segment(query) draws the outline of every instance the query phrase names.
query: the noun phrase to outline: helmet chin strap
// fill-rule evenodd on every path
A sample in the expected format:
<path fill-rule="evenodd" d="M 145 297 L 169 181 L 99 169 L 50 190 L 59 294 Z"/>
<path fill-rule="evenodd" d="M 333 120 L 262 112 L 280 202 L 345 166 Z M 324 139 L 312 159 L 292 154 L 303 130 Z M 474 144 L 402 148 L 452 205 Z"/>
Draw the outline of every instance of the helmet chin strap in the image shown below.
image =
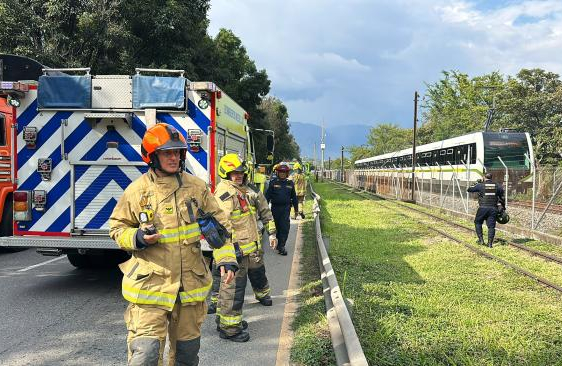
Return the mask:
<path fill-rule="evenodd" d="M 173 173 L 170 173 L 163 170 L 159 161 L 159 160 L 154 153 L 154 155 L 151 159 L 149 165 L 149 167 L 156 171 L 157 170 L 163 174 L 163 175 L 168 176 L 177 174 L 185 170 L 185 159 L 180 159 L 179 170 Z"/>

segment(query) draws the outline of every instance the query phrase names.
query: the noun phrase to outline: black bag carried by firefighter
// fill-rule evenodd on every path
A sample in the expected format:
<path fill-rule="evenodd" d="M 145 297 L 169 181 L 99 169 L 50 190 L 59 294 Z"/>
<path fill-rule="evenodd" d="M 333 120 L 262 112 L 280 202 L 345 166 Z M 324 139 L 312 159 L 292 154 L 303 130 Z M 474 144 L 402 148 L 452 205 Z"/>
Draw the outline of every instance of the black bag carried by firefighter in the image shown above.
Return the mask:
<path fill-rule="evenodd" d="M 501 224 L 506 224 L 509 222 L 510 218 L 510 217 L 506 210 L 504 209 L 500 209 L 497 214 L 496 217 L 496 222 L 500 223 Z"/>
<path fill-rule="evenodd" d="M 212 214 L 204 212 L 199 206 L 196 200 L 192 199 L 193 203 L 197 209 L 197 218 L 196 220 L 200 228 L 201 233 L 212 249 L 218 249 L 222 247 L 230 237 L 230 234 L 227 230 Z M 187 202 L 186 203 L 191 220 L 194 220 L 193 210 L 191 203 Z"/>

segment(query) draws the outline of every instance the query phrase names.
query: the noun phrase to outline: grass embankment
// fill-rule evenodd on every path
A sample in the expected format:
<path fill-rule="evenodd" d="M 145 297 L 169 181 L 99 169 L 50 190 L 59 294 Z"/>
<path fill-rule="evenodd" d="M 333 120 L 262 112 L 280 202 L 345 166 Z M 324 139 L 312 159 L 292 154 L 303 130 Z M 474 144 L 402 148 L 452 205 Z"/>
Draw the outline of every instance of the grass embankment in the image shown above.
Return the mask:
<path fill-rule="evenodd" d="M 432 365 L 437 364 L 466 365 L 549 365 L 562 362 L 562 308 L 558 294 L 494 262 L 477 256 L 463 247 L 440 237 L 412 220 L 407 219 L 355 194 L 348 192 L 333 184 L 315 184 L 315 188 L 322 197 L 322 210 L 323 234 L 330 237 L 330 256 L 345 297 L 352 298 L 355 304 L 352 317 L 369 363 L 375 365 Z M 498 251 L 508 250 L 502 246 Z"/>
<path fill-rule="evenodd" d="M 316 247 L 315 227 L 312 212 L 312 199 L 309 194 L 306 199 L 305 204 L 306 219 L 302 221 L 303 237 L 303 244 L 301 256 L 300 271 L 301 288 L 299 290 L 299 309 L 292 326 L 294 333 L 294 340 L 290 357 L 292 362 L 298 365 L 311 366 L 335 365 L 335 362 L 326 315 L 326 310 L 322 290 L 322 286 L 317 258 Z"/>

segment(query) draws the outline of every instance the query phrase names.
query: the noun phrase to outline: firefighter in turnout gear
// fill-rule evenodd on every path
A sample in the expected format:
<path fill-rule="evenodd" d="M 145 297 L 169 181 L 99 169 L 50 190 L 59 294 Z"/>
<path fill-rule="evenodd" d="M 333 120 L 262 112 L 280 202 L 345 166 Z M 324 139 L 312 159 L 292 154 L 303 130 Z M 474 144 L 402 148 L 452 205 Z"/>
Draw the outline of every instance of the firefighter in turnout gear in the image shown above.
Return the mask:
<path fill-rule="evenodd" d="M 263 250 L 261 242 L 261 234 L 266 228 L 270 238 L 275 236 L 276 229 L 272 214 L 266 199 L 262 192 L 255 186 L 249 184 L 243 187 L 247 195 L 250 206 L 251 212 L 255 214 L 260 235 L 258 242 L 258 250 L 249 254 L 248 269 L 248 277 L 254 292 L 255 297 L 263 306 L 271 306 L 272 302 L 268 280 L 266 274 L 263 256 Z M 211 292 L 211 302 L 208 310 L 208 314 L 212 314 L 216 313 L 220 284 L 220 273 L 214 269 L 213 272 L 213 284 Z"/>
<path fill-rule="evenodd" d="M 474 222 L 479 244 L 484 244 L 482 225 L 485 220 L 488 228 L 488 247 L 492 248 L 495 235 L 496 218 L 498 211 L 498 202 L 501 206 L 500 210 L 505 210 L 505 193 L 503 188 L 500 184 L 493 182 L 491 173 L 486 173 L 485 177 L 485 181 L 468 188 L 467 191 L 473 193 L 478 193 L 479 205 Z"/>
<path fill-rule="evenodd" d="M 228 154 L 220 159 L 218 171 L 219 175 L 222 179 L 216 188 L 215 194 L 224 212 L 230 216 L 234 246 L 236 251 L 239 267 L 233 282 L 228 284 L 221 280 L 216 311 L 220 338 L 239 342 L 247 342 L 250 337 L 247 329 L 247 323 L 242 320 L 242 310 L 244 302 L 244 295 L 248 276 L 253 277 L 260 271 L 250 270 L 250 261 L 254 261 L 260 249 L 260 236 L 254 211 L 251 204 L 251 200 L 246 183 L 247 177 L 247 168 L 245 163 L 241 161 L 236 154 Z M 277 239 L 273 234 L 275 229 L 272 225 L 269 238 L 271 247 L 276 247 Z M 261 282 L 261 290 L 268 295 L 269 287 L 266 280 Z"/>
<path fill-rule="evenodd" d="M 171 340 L 170 365 L 198 366 L 201 326 L 206 315 L 206 297 L 211 285 L 211 275 L 203 259 L 200 242 L 201 231 L 197 221 L 198 211 L 196 207 L 212 215 L 230 232 L 231 227 L 228 219 L 207 187 L 205 182 L 185 172 L 183 168 L 187 148 L 185 138 L 173 126 L 161 123 L 147 129 L 142 142 L 141 152 L 143 160 L 149 164 L 150 169 L 126 188 L 109 219 L 110 235 L 121 248 L 131 253 L 131 259 L 119 266 L 123 273 L 122 294 L 129 303 L 125 313 L 125 320 L 128 331 L 128 366 L 162 365 L 166 336 Z M 214 250 L 214 257 L 224 276 L 224 282 L 231 282 L 238 267 L 232 243 L 227 239 L 223 246 Z"/>
<path fill-rule="evenodd" d="M 287 179 L 290 168 L 286 163 L 279 163 L 276 168 L 276 173 L 277 177 L 271 180 L 265 195 L 266 198 L 272 205 L 271 209 L 277 230 L 278 245 L 277 248 L 279 254 L 283 255 L 287 255 L 285 247 L 290 229 L 290 214 L 291 206 L 293 206 L 295 212 L 298 212 L 298 203 L 294 186 L 294 182 Z"/>
<path fill-rule="evenodd" d="M 306 182 L 304 174 L 302 174 L 302 165 L 298 162 L 294 164 L 293 169 L 296 172 L 289 178 L 294 182 L 295 190 L 298 202 L 299 211 L 294 211 L 294 218 L 296 219 L 298 213 L 303 220 L 305 217 L 303 210 L 304 201 L 306 193 Z"/>

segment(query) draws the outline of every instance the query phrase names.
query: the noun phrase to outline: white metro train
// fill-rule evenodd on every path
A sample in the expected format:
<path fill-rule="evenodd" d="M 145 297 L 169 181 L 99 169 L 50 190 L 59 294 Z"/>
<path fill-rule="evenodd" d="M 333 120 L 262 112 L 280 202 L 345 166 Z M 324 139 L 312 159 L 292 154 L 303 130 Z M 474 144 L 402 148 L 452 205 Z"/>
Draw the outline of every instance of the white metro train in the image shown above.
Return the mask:
<path fill-rule="evenodd" d="M 504 164 L 508 167 L 510 185 L 521 183 L 521 180 L 529 175 L 531 171 L 531 165 L 534 160 L 532 144 L 528 133 L 514 132 L 478 132 L 419 146 L 416 149 L 416 177 L 450 180 L 455 173 L 458 180 L 472 182 L 483 178 L 484 173 L 491 172 L 495 179 L 502 180 L 505 172 Z M 398 151 L 355 161 L 355 170 L 359 175 L 371 173 L 412 173 L 412 148 Z"/>

